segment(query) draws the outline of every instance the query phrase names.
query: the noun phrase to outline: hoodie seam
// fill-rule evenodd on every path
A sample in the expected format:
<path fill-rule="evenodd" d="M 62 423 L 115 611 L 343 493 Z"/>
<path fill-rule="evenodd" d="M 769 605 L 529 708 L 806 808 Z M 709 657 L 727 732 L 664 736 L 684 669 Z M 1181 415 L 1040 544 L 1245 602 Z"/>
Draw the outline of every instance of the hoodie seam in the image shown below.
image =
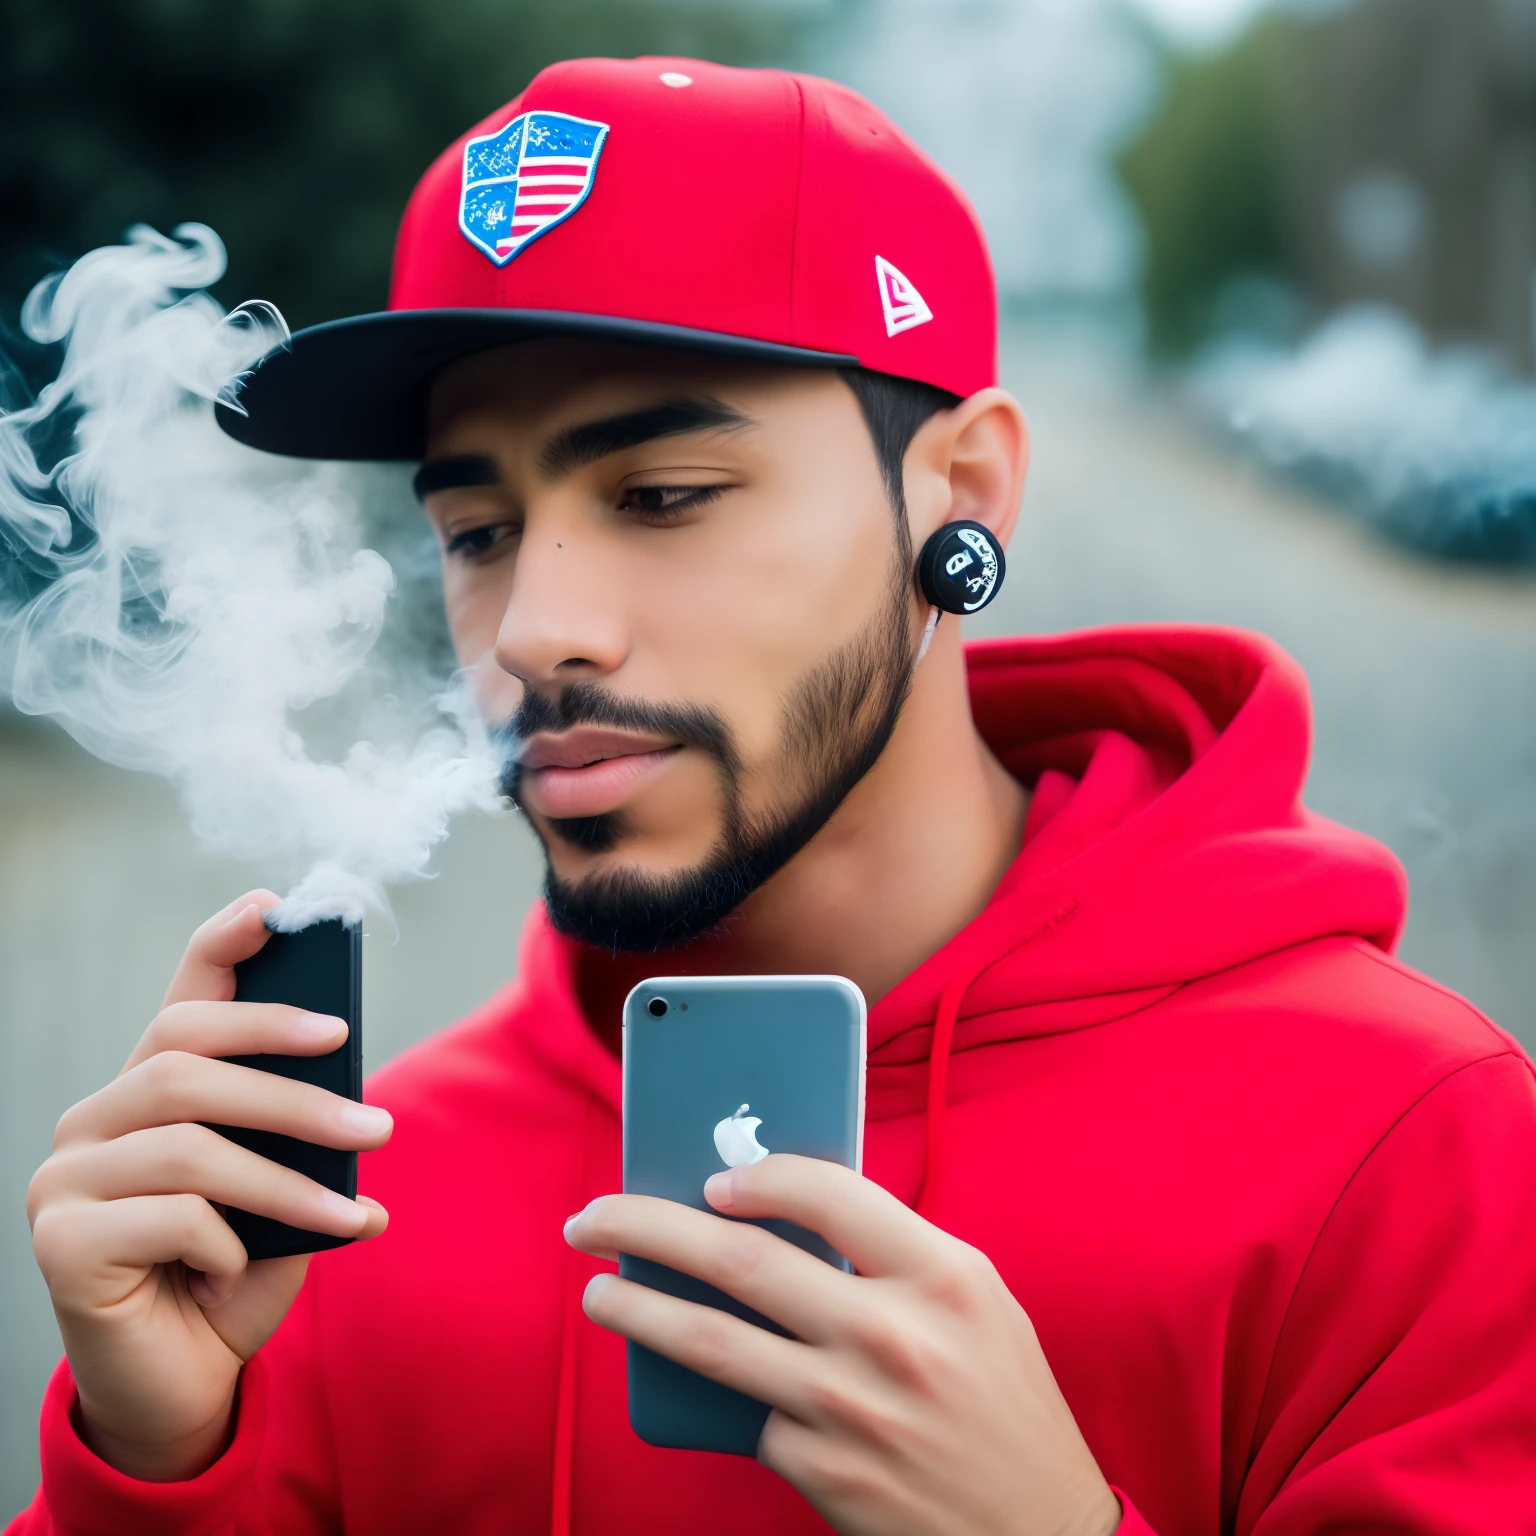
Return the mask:
<path fill-rule="evenodd" d="M 1368 1146 L 1341 1185 L 1320 1222 L 1297 1273 L 1271 1348 L 1269 1366 L 1259 1401 L 1258 1415 L 1261 1419 L 1270 1396 L 1278 1356 L 1299 1295 L 1323 1239 L 1350 1190 L 1367 1167 L 1406 1120 L 1438 1090 L 1462 1074 L 1477 1067 L 1507 1058 L 1522 1060 L 1523 1052 L 1506 1042 L 1500 1040 L 1501 1049 L 1451 1067 L 1403 1107 Z M 1287 1487 L 1300 1461 L 1380 1366 L 1380 1361 L 1354 1387 L 1316 1431 L 1275 1486 L 1277 1494 Z M 1244 1486 L 1256 1458 L 1258 1429 L 1256 1423 L 1244 1463 Z"/>
<path fill-rule="evenodd" d="M 1401 980 L 1438 995 L 1471 1016 L 1493 1040 L 1506 1051 L 1510 1048 L 1511 1038 L 1486 1015 L 1468 1000 L 1431 978 L 1421 974 L 1391 956 L 1387 955 L 1367 944 L 1356 936 L 1355 949 L 1366 959 L 1385 969 Z"/>
<path fill-rule="evenodd" d="M 1159 984 L 1156 988 L 1160 995 L 1110 1017 L 1088 1023 L 954 1046 L 950 1055 L 959 1057 L 974 1051 L 1039 1039 L 1050 1039 L 1107 1027 L 1137 1017 L 1169 1001 L 1191 984 L 1186 982 Z M 1017 1011 L 1017 1008 L 1001 1007 L 956 1019 L 956 1028 Z M 932 1020 L 914 1024 L 889 1037 L 879 1049 L 885 1050 L 893 1043 L 934 1027 Z M 912 1060 L 886 1063 L 872 1060 L 870 1065 L 875 1068 L 886 1066 L 901 1068 L 920 1066 L 926 1057 Z M 1085 994 L 1086 998 L 1108 998 L 1149 989 L 1138 987 L 1121 989 L 1113 992 Z M 1077 999 L 1051 1000 L 1069 1002 Z"/>
<path fill-rule="evenodd" d="M 1108 1025 L 1138 1015 L 1197 985 L 1234 973 L 1250 965 L 1319 943 L 1337 940 L 1352 943 L 1371 959 L 1381 959 L 1358 934 L 1344 929 L 1314 935 L 1246 956 L 1227 965 L 1178 980 L 1144 982 L 1100 993 L 1084 993 L 1084 997 L 1101 997 L 1110 998 L 1128 993 L 1156 988 L 1169 989 L 1164 996 L 1138 1008 L 1103 1022 Z M 972 985 L 1017 948 L 1039 936 L 1031 933 L 1026 939 L 998 952 L 973 978 Z M 933 1027 L 933 1020 L 911 1025 L 889 1038 L 899 1039 L 917 1030 Z M 1076 1030 L 1059 1030 L 1019 1038 L 1048 1038 L 1052 1035 L 1074 1033 L 1100 1025 L 1085 1025 Z M 1388 960 L 1382 961 L 1395 974 L 1416 980 L 1415 973 L 1403 971 Z M 1509 1044 L 1504 1036 L 1486 1020 L 1482 1020 L 1502 1046 Z M 967 1015 L 965 1021 L 975 1018 L 991 1017 L 1007 1010 L 998 1008 L 983 1014 Z M 1476 1015 L 1476 1010 L 1453 993 L 1445 992 L 1446 997 L 1460 1002 Z M 984 1048 L 978 1045 L 958 1048 L 954 1054 L 961 1054 L 966 1050 Z M 1051 1003 L 1077 1000 L 1068 998 L 1044 1000 Z M 982 1043 L 986 1045 L 1008 1043 L 1000 1041 Z M 889 1042 L 882 1042 L 882 1049 Z"/>
<path fill-rule="evenodd" d="M 1316 934 L 1279 945 L 1273 949 L 1259 951 L 1223 966 L 1185 978 L 1180 982 L 1145 983 L 1144 986 L 1172 986 L 1182 991 L 1192 986 L 1232 974 L 1258 962 L 1271 959 L 1308 946 L 1335 940 L 1347 942 L 1371 959 L 1382 959 L 1358 933 L 1341 929 Z M 1495 1035 L 1501 1045 L 1507 1045 L 1508 1041 L 1495 1030 Z M 1388 966 L 1398 975 L 1404 974 L 1388 961 Z M 1456 994 L 1447 992 L 1447 998 L 1454 998 Z M 1121 988 L 1120 991 L 1131 991 L 1137 988 Z M 1409 972 L 1408 979 L 1412 979 L 1413 973 Z M 1101 995 L 1114 996 L 1114 992 Z M 1463 1003 L 1470 1009 L 1472 1005 Z"/>

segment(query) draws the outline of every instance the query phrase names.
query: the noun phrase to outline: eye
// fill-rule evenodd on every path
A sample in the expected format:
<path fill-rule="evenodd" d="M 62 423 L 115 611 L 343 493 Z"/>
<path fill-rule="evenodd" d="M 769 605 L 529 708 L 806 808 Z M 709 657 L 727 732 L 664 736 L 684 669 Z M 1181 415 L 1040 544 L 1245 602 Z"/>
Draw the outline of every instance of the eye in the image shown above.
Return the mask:
<path fill-rule="evenodd" d="M 449 556 L 474 562 L 484 559 L 518 532 L 516 525 L 509 523 L 494 523 L 464 529 L 447 537 L 444 544 L 445 553 Z"/>
<path fill-rule="evenodd" d="M 633 513 L 646 521 L 665 522 L 713 501 L 730 488 L 725 485 L 702 486 L 641 486 L 627 488 L 622 494 L 620 510 Z"/>

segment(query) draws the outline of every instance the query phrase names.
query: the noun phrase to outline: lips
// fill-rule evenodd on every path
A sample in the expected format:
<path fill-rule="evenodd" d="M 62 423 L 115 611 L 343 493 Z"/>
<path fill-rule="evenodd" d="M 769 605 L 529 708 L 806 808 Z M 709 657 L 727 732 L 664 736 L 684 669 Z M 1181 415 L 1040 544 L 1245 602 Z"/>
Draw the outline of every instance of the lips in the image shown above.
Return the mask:
<path fill-rule="evenodd" d="M 659 771 L 682 749 L 675 742 L 605 729 L 579 727 L 556 736 L 538 735 L 527 741 L 518 757 L 523 770 L 522 796 L 532 809 L 554 819 L 595 816 L 614 811 L 643 782 Z"/>
<path fill-rule="evenodd" d="M 525 743 L 517 758 L 526 771 L 553 767 L 572 769 L 583 768 L 606 759 L 645 754 L 672 748 L 676 743 L 659 737 L 640 736 L 635 733 L 589 727 L 577 727 L 558 735 L 537 734 Z"/>

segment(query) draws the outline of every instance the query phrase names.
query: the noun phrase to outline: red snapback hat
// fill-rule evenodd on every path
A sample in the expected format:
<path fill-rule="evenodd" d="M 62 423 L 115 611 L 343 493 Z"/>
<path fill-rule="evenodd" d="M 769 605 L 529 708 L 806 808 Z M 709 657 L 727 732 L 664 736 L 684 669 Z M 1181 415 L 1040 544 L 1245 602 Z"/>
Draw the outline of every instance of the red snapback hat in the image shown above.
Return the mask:
<path fill-rule="evenodd" d="M 308 328 L 263 359 L 217 416 L 229 435 L 263 450 L 309 457 L 411 461 L 424 453 L 427 395 L 434 375 L 458 358 L 509 342 L 558 335 L 599 337 L 808 366 L 861 366 L 967 395 L 997 381 L 996 287 L 981 227 L 964 195 L 894 124 L 858 94 L 830 81 L 781 71 L 736 69 L 690 59 L 574 60 L 544 69 L 520 96 L 469 131 L 428 169 L 409 202 L 398 234 L 388 310 Z"/>

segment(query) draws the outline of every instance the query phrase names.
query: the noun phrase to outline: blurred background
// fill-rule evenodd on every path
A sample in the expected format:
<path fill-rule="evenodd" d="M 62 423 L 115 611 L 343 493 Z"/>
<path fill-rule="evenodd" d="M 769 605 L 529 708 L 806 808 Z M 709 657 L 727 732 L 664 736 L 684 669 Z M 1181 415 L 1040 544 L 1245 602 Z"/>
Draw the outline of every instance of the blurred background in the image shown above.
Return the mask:
<path fill-rule="evenodd" d="M 381 305 L 394 223 L 416 176 L 442 147 L 558 56 L 671 52 L 808 69 L 845 80 L 884 105 L 971 193 L 993 244 L 1004 305 L 1004 376 L 1032 415 L 1037 459 L 1005 594 L 974 627 L 988 634 L 1155 620 L 1248 624 L 1276 636 L 1309 670 L 1318 711 L 1310 803 L 1386 840 L 1409 867 L 1415 896 L 1403 952 L 1536 1046 L 1536 116 L 1536 0 L 564 0 L 243 0 L 0 0 L 0 391 L 15 405 L 57 365 L 17 331 L 19 303 L 35 280 L 138 223 L 211 223 L 231 251 L 221 300 L 271 299 L 296 326 Z M 35 1412 L 59 1344 L 30 1252 L 22 1196 L 61 1110 L 111 1076 L 150 1016 L 190 929 L 264 873 L 201 855 L 162 783 L 96 764 L 56 728 L 0 710 L 0 1518 L 25 1504 L 36 1481 Z M 433 882 L 398 893 L 395 922 L 369 925 L 366 1048 L 372 1066 L 464 1012 L 513 973 L 515 933 L 541 873 L 529 836 L 514 819 L 460 823 Z"/>

